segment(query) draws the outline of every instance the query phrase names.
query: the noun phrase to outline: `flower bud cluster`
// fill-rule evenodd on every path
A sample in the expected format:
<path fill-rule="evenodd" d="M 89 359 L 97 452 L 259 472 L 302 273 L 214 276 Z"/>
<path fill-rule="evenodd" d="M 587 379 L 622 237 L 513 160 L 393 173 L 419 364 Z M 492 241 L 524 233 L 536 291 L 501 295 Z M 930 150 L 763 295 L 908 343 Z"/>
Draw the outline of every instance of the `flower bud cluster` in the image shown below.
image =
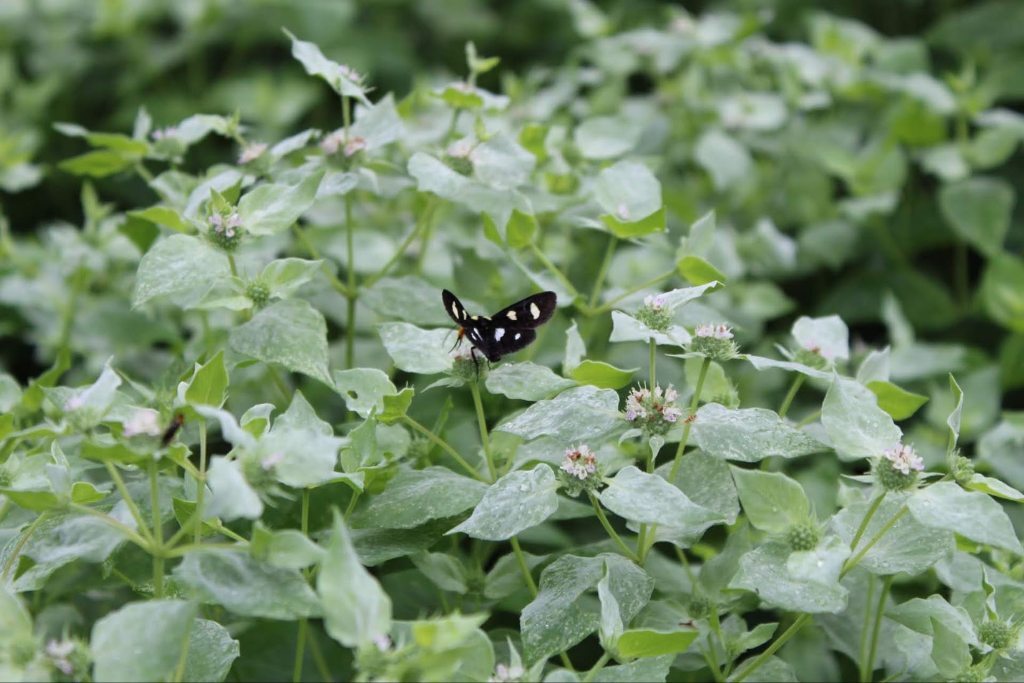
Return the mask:
<path fill-rule="evenodd" d="M 236 210 L 226 214 L 219 212 L 212 213 L 208 218 L 209 229 L 208 236 L 212 242 L 225 251 L 230 252 L 235 250 L 241 240 L 243 232 L 241 218 Z"/>
<path fill-rule="evenodd" d="M 645 296 L 643 304 L 636 314 L 636 318 L 642 323 L 650 329 L 661 332 L 667 331 L 672 322 L 672 312 L 668 306 L 663 294 Z"/>
<path fill-rule="evenodd" d="M 876 482 L 884 489 L 890 491 L 902 491 L 912 488 L 917 481 L 918 473 L 924 469 L 923 459 L 908 445 L 899 444 L 883 452 L 882 456 L 876 461 L 874 471 Z"/>
<path fill-rule="evenodd" d="M 733 334 L 730 328 L 725 323 L 702 323 L 696 327 L 693 338 L 688 349 L 717 361 L 731 360 L 739 354 L 738 348 L 733 339 Z"/>
<path fill-rule="evenodd" d="M 626 399 L 625 419 L 629 422 L 651 434 L 664 434 L 682 417 L 683 413 L 675 404 L 679 393 L 671 386 L 663 390 L 660 386 L 655 386 L 653 390 L 646 387 L 637 387 L 632 389 Z"/>
<path fill-rule="evenodd" d="M 567 494 L 574 497 L 585 491 L 595 491 L 599 485 L 601 479 L 596 455 L 585 443 L 566 449 L 562 463 L 557 473 L 560 481 Z"/>

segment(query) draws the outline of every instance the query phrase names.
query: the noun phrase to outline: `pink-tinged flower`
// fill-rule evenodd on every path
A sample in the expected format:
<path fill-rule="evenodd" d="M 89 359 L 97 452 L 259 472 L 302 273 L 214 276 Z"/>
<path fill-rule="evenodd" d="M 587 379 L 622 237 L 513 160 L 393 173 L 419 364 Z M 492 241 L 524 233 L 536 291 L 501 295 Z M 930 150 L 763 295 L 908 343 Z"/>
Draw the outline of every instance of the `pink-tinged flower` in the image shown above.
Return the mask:
<path fill-rule="evenodd" d="M 248 145 L 243 149 L 238 158 L 238 165 L 244 165 L 250 163 L 261 157 L 268 147 L 267 143 L 255 143 Z"/>
<path fill-rule="evenodd" d="M 342 127 L 325 136 L 319 143 L 322 150 L 328 155 L 334 155 L 345 143 L 345 131 Z"/>
<path fill-rule="evenodd" d="M 883 456 L 892 464 L 893 468 L 905 475 L 910 474 L 911 470 L 920 472 L 924 470 L 924 463 L 922 458 L 916 453 L 912 447 L 908 445 L 899 444 L 884 451 Z"/>
<path fill-rule="evenodd" d="M 164 139 L 174 137 L 178 134 L 178 130 L 176 126 L 170 126 L 152 131 L 151 136 L 154 141 L 160 141 Z"/>
<path fill-rule="evenodd" d="M 357 153 L 366 149 L 367 147 L 367 142 L 364 137 L 354 136 L 352 138 L 346 141 L 344 148 L 344 154 L 346 157 L 350 157 Z"/>
<path fill-rule="evenodd" d="M 151 409 L 137 409 L 123 424 L 123 432 L 124 436 L 129 437 L 140 435 L 160 436 L 163 432 L 159 420 L 159 413 Z"/>
<path fill-rule="evenodd" d="M 358 85 L 362 85 L 365 76 L 349 66 L 343 64 L 338 66 L 338 73 L 346 79 Z"/>
<path fill-rule="evenodd" d="M 655 311 L 662 311 L 667 305 L 665 294 L 659 294 L 657 295 L 649 295 L 644 298 L 643 305 Z"/>
<path fill-rule="evenodd" d="M 69 659 L 75 648 L 74 642 L 70 640 L 49 640 L 44 649 L 45 653 L 51 660 L 54 666 L 66 676 L 71 676 L 74 671 L 74 667 Z"/>
<path fill-rule="evenodd" d="M 581 444 L 578 446 L 566 449 L 564 458 L 560 468 L 564 472 L 582 481 L 586 480 L 597 471 L 597 465 L 596 456 L 586 444 Z"/>
<path fill-rule="evenodd" d="M 386 634 L 378 634 L 372 637 L 372 641 L 376 647 L 381 652 L 385 652 L 391 648 L 392 644 L 390 637 Z"/>
<path fill-rule="evenodd" d="M 526 673 L 522 666 L 513 664 L 507 665 L 500 663 L 496 665 L 494 675 L 489 679 L 489 683 L 511 683 L 515 681 L 520 681 Z"/>
<path fill-rule="evenodd" d="M 657 385 L 653 390 L 646 387 L 636 387 L 632 389 L 626 399 L 625 417 L 627 421 L 641 425 L 650 432 L 663 433 L 667 431 L 670 424 L 677 422 L 683 415 L 682 411 L 674 405 L 679 393 L 671 386 L 665 389 Z"/>
<path fill-rule="evenodd" d="M 733 334 L 727 324 L 721 323 L 717 324 L 711 323 L 702 323 L 695 328 L 695 337 L 722 339 L 733 339 Z"/>
<path fill-rule="evenodd" d="M 269 471 L 281 462 L 282 462 L 285 457 L 284 453 L 279 451 L 275 451 L 264 457 L 260 463 L 264 471 Z"/>

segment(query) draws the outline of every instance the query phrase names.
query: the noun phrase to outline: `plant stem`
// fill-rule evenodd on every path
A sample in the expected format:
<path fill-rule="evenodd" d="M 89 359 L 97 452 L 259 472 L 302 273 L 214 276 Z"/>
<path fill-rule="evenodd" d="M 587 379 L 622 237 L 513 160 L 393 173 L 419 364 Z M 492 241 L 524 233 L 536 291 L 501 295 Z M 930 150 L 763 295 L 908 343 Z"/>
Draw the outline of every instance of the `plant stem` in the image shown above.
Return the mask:
<path fill-rule="evenodd" d="M 417 421 L 405 414 L 402 418 L 405 423 L 423 435 L 431 441 L 440 447 L 473 477 L 478 480 L 485 483 L 490 483 L 487 479 L 471 465 L 450 445 Z"/>
<path fill-rule="evenodd" d="M 674 457 L 673 464 L 668 481 L 674 484 L 682 458 L 682 456 L 687 445 L 689 436 L 699 403 L 700 397 L 711 361 L 710 357 L 704 357 L 689 408 L 681 439 L 679 443 Z"/>
<path fill-rule="evenodd" d="M 302 678 L 302 674 L 308 626 L 307 618 L 301 618 L 298 623 L 298 627 L 295 656 L 293 668 L 293 683 L 298 683 Z M 303 488 L 301 494 L 301 505 L 300 530 L 304 536 L 308 536 L 310 493 L 308 488 Z M 308 582 L 309 576 L 308 567 L 304 572 Z"/>
<path fill-rule="evenodd" d="M 611 525 L 599 503 L 599 501 L 593 493 L 588 491 L 588 496 L 593 507 L 600 522 L 610 537 L 619 547 L 628 558 L 639 564 L 640 560 L 639 556 L 631 550 Z"/>
<path fill-rule="evenodd" d="M 299 242 L 314 260 L 323 260 L 319 251 L 309 238 L 305 231 L 297 223 L 293 226 L 293 230 Z M 322 266 L 322 270 L 329 280 L 332 287 L 342 295 L 346 297 L 350 296 L 349 290 L 346 284 L 339 279 L 333 269 L 325 259 Z"/>
<path fill-rule="evenodd" d="M 649 341 L 649 386 L 651 391 L 653 392 L 656 386 L 656 342 L 652 337 Z"/>
<path fill-rule="evenodd" d="M 151 549 L 153 561 L 153 589 L 155 598 L 161 598 L 163 594 L 164 564 L 164 552 L 163 533 L 160 506 L 158 474 L 157 464 L 155 460 L 150 460 L 148 469 L 149 474 L 152 516 L 153 543 Z"/>
<path fill-rule="evenodd" d="M 711 629 L 723 647 L 723 652 L 727 652 L 725 649 L 725 642 L 722 635 L 719 617 L 716 605 L 712 605 L 709 615 L 709 624 Z M 709 640 L 708 647 L 711 660 L 711 672 L 716 681 L 720 682 L 725 680 L 717 656 L 717 652 L 715 648 L 715 644 Z"/>
<path fill-rule="evenodd" d="M 491 483 L 497 479 L 497 472 L 491 452 L 486 422 L 481 398 L 478 383 L 475 381 L 469 383 L 475 407 L 480 434 Z"/>
<path fill-rule="evenodd" d="M 597 675 L 604 667 L 610 659 L 610 655 L 606 650 L 591 669 L 587 673 L 582 680 L 582 683 L 590 683 L 595 679 Z"/>
<path fill-rule="evenodd" d="M 785 417 L 797 393 L 806 379 L 806 376 L 798 372 L 792 383 L 789 390 L 780 407 L 778 413 L 780 417 Z"/>
<path fill-rule="evenodd" d="M 851 552 L 855 551 L 857 545 L 868 527 L 870 522 L 886 495 L 886 491 L 882 490 L 874 499 L 861 522 L 850 544 Z"/>
<path fill-rule="evenodd" d="M 803 427 L 811 423 L 820 418 L 822 412 L 820 408 L 807 416 L 797 423 L 797 428 Z"/>
<path fill-rule="evenodd" d="M 357 290 L 356 275 L 354 267 L 354 229 L 352 221 L 352 205 L 351 192 L 345 194 L 345 218 L 347 253 L 347 284 L 348 294 L 347 298 L 346 337 L 346 345 L 345 356 L 347 369 L 354 367 L 354 352 Z M 343 107 L 347 113 L 348 108 L 346 103 Z M 346 122 L 346 130 L 348 126 Z"/>
<path fill-rule="evenodd" d="M 643 283 L 637 286 L 632 288 L 625 293 L 609 301 L 595 309 L 592 308 L 587 311 L 592 315 L 598 315 L 610 311 L 616 304 L 640 291 L 651 287 L 674 275 L 677 271 L 673 268 L 672 270 L 666 271 Z"/>
<path fill-rule="evenodd" d="M 127 539 L 149 553 L 151 547 L 149 542 L 128 526 L 110 515 L 101 511 L 82 505 L 74 503 L 69 503 L 69 509 L 85 514 L 97 517 L 126 536 Z"/>
<path fill-rule="evenodd" d="M 321 650 L 315 631 L 309 630 L 307 639 L 309 644 L 311 653 L 322 679 L 325 683 L 329 683 L 333 680 L 327 663 Z"/>
<path fill-rule="evenodd" d="M 900 518 L 910 510 L 905 504 L 867 543 L 861 551 L 856 554 L 853 558 L 848 559 L 840 573 L 840 580 L 859 563 L 867 553 L 881 538 L 886 533 L 897 523 Z"/>
<path fill-rule="evenodd" d="M 11 571 L 13 570 L 15 563 L 24 547 L 40 524 L 48 517 L 48 511 L 44 510 L 33 520 L 17 542 L 7 559 L 0 574 L 0 578 L 6 583 L 10 578 Z"/>
<path fill-rule="evenodd" d="M 143 518 L 140 511 L 127 489 L 115 465 L 108 461 L 105 464 L 109 474 L 137 525 L 139 532 L 147 541 L 152 542 L 154 538 Z"/>
<path fill-rule="evenodd" d="M 532 597 L 536 598 L 539 592 L 537 585 L 535 582 L 520 545 L 517 537 L 513 536 L 510 540 L 510 543 L 525 581 L 531 593 Z"/>
<path fill-rule="evenodd" d="M 865 683 L 864 667 L 867 656 L 866 652 L 872 614 L 871 609 L 871 604 L 873 603 L 876 580 L 875 575 L 870 575 L 867 580 L 867 593 L 865 598 L 864 622 L 861 628 L 860 640 L 858 654 L 858 675 L 860 683 Z"/>
<path fill-rule="evenodd" d="M 9 498 L 5 498 L 3 502 L 0 506 L 0 523 L 2 523 L 9 513 L 13 508 L 14 504 Z"/>
<path fill-rule="evenodd" d="M 438 198 L 435 194 L 430 199 L 420 215 L 415 226 L 405 238 L 391 257 L 378 272 L 364 279 L 363 286 L 365 288 L 370 286 L 385 276 L 390 269 L 402 256 L 417 236 L 425 232 L 435 213 L 438 205 Z"/>
<path fill-rule="evenodd" d="M 787 630 L 774 641 L 759 655 L 754 659 L 751 665 L 741 670 L 733 680 L 733 683 L 740 683 L 772 656 L 811 619 L 811 615 L 804 613 L 799 616 Z"/>
<path fill-rule="evenodd" d="M 867 659 L 863 664 L 861 681 L 864 683 L 869 683 L 871 679 L 871 675 L 873 671 L 881 625 L 885 605 L 893 579 L 893 575 L 889 575 L 883 578 L 883 583 L 875 616 Z"/>
<path fill-rule="evenodd" d="M 199 423 L 199 441 L 200 455 L 199 474 L 196 479 L 197 483 L 196 505 L 195 512 L 198 519 L 195 529 L 194 543 L 200 546 L 202 535 L 202 518 L 204 505 L 207 457 L 207 433 L 205 419 Z"/>
<path fill-rule="evenodd" d="M 238 277 L 238 271 L 236 263 L 234 257 L 232 253 L 226 253 L 231 273 L 234 277 Z"/>
<path fill-rule="evenodd" d="M 570 293 L 573 300 L 579 298 L 579 294 L 574 286 L 562 272 L 546 255 L 535 242 L 531 242 L 530 247 L 537 258 L 559 281 Z"/>
<path fill-rule="evenodd" d="M 596 307 L 600 296 L 601 290 L 617 244 L 617 239 L 614 234 L 609 233 L 609 237 L 607 247 L 594 282 L 588 306 L 592 308 Z"/>

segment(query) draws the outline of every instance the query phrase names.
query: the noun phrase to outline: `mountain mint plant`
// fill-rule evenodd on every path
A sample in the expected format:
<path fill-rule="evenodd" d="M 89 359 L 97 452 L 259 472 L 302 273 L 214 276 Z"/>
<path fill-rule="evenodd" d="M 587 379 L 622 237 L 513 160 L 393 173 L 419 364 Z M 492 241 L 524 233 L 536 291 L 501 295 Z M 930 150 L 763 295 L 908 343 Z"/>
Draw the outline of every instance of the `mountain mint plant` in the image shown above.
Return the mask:
<path fill-rule="evenodd" d="M 865 24 L 817 10 L 783 21 L 794 11 L 786 2 L 692 16 L 677 6 L 605 13 L 590 1 L 523 4 L 516 12 L 470 2 L 457 12 L 396 5 L 429 26 L 415 41 L 371 3 L 295 8 L 294 32 L 279 33 L 281 13 L 208 2 L 158 5 L 183 26 L 177 43 L 165 44 L 166 25 L 152 15 L 107 2 L 85 21 L 86 8 L 22 9 L 18 3 L 0 17 L 15 47 L 0 47 L 0 79 L 16 96 L 0 98 L 0 186 L 9 198 L 75 186 L 76 205 L 36 226 L 25 222 L 25 202 L 0 215 L 0 680 L 303 680 L 403 681 L 1019 680 L 1024 676 L 1024 262 L 1020 221 L 1013 211 L 1024 122 L 1003 27 L 1021 25 L 1008 3 L 954 10 L 986 43 L 973 51 L 959 22 L 939 23 L 927 38 L 886 36 Z M 546 63 L 506 64 L 468 42 L 457 74 L 426 65 L 414 71 L 401 45 L 419 52 L 506 13 L 511 28 L 519 11 L 565 36 Z M 80 59 L 107 74 L 115 63 L 92 55 L 97 43 L 135 57 L 105 108 L 118 107 L 103 131 L 53 120 L 53 130 L 35 128 L 50 111 L 88 114 L 61 98 L 75 84 L 60 74 Z M 243 69 L 246 40 L 294 58 L 272 76 Z M 200 103 L 221 113 L 194 113 L 179 84 L 161 90 L 161 72 L 205 86 Z M 63 137 L 54 167 L 36 157 L 43 134 Z M 350 41 L 332 44 L 320 27 L 341 25 Z M 532 33 L 492 26 L 489 36 L 531 39 Z M 46 79 L 29 82 L 22 70 L 45 67 Z"/>

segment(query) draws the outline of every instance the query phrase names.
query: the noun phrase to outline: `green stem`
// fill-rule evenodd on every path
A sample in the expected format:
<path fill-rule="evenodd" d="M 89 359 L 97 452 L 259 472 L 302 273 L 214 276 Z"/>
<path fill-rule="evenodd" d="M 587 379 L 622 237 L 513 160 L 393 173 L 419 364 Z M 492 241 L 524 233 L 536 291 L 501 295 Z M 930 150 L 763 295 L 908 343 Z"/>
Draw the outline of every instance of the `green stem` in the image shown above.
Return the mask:
<path fill-rule="evenodd" d="M 718 661 L 716 648 L 714 643 L 709 640 L 708 645 L 708 649 L 710 657 L 710 667 L 713 678 L 718 682 L 724 681 L 725 679 Z M 712 605 L 709 615 L 709 624 L 712 631 L 715 635 L 725 651 L 725 641 L 722 635 L 719 617 L 716 605 Z"/>
<path fill-rule="evenodd" d="M 587 673 L 582 680 L 582 683 L 592 683 L 598 674 L 604 667 L 610 659 L 611 655 L 606 651 L 605 651 L 591 669 Z"/>
<path fill-rule="evenodd" d="M 798 372 L 792 383 L 789 390 L 780 407 L 778 413 L 779 417 L 785 417 L 797 393 L 806 379 L 806 376 Z"/>
<path fill-rule="evenodd" d="M 232 253 L 227 253 L 226 255 L 228 260 L 231 273 L 234 277 L 238 277 L 238 271 L 236 263 L 234 257 Z"/>
<path fill-rule="evenodd" d="M 861 683 L 865 683 L 864 665 L 867 657 L 867 647 L 872 613 L 871 608 L 874 598 L 876 579 L 875 575 L 870 575 L 867 580 L 867 591 L 865 599 L 864 622 L 862 626 L 858 654 L 858 678 Z"/>
<path fill-rule="evenodd" d="M 238 543 L 212 543 L 208 542 L 198 546 L 191 543 L 180 545 L 174 548 L 166 549 L 163 554 L 166 559 L 174 558 L 184 556 L 191 552 L 217 550 L 243 550 L 248 546 L 248 542 L 243 539 Z"/>
<path fill-rule="evenodd" d="M 348 298 L 351 294 L 346 284 L 339 279 L 333 269 L 325 259 L 323 261 L 322 270 L 327 277 L 332 287 L 342 295 Z M 292 228 L 299 242 L 307 251 L 314 260 L 322 260 L 319 251 L 309 238 L 305 231 L 296 223 Z"/>
<path fill-rule="evenodd" d="M 520 545 L 517 537 L 514 536 L 510 538 L 510 543 L 525 581 L 531 593 L 532 597 L 536 598 L 539 592 L 537 585 L 534 580 Z"/>
<path fill-rule="evenodd" d="M 589 301 L 589 307 L 592 309 L 597 306 L 603 284 L 617 245 L 617 239 L 614 234 L 609 234 L 608 242 L 605 253 L 596 276 Z"/>
<path fill-rule="evenodd" d="M 0 507 L 0 523 L 2 523 L 14 506 L 12 501 L 6 497 Z"/>
<path fill-rule="evenodd" d="M 497 472 L 491 452 L 486 421 L 479 389 L 478 383 L 475 381 L 469 383 L 475 407 L 479 430 L 491 483 L 497 479 Z"/>
<path fill-rule="evenodd" d="M 360 498 L 360 491 L 354 490 L 353 494 L 346 509 L 344 513 L 344 520 L 347 521 L 351 515 L 355 508 Z"/>
<path fill-rule="evenodd" d="M 151 186 L 155 179 L 151 172 L 146 167 L 143 163 L 139 162 L 135 166 L 136 172 L 144 179 L 147 184 Z"/>
<path fill-rule="evenodd" d="M 799 616 L 787 630 L 774 641 L 759 655 L 754 659 L 750 666 L 741 670 L 733 680 L 733 683 L 740 683 L 744 680 L 754 671 L 767 661 L 771 657 L 811 619 L 811 615 L 804 613 Z"/>
<path fill-rule="evenodd" d="M 197 545 L 201 544 L 202 530 L 202 518 L 204 505 L 207 457 L 207 433 L 205 419 L 199 423 L 199 441 L 200 455 L 199 474 L 196 478 L 197 486 L 196 504 L 195 513 L 198 519 L 195 529 L 195 534 L 194 543 Z"/>
<path fill-rule="evenodd" d="M 905 514 L 909 511 L 908 507 L 904 505 L 899 512 L 894 515 L 868 542 L 860 552 L 845 563 L 843 568 L 840 573 L 840 579 L 846 576 L 863 558 L 870 550 L 898 521 Z"/>
<path fill-rule="evenodd" d="M 871 520 L 877 511 L 886 495 L 886 491 L 882 490 L 875 498 L 866 512 L 850 544 L 851 553 L 856 550 L 857 545 L 868 527 Z"/>
<path fill-rule="evenodd" d="M 408 425 L 423 435 L 435 444 L 440 447 L 473 477 L 478 480 L 485 483 L 490 483 L 485 476 L 480 473 L 471 465 L 450 445 L 417 421 L 405 414 L 402 419 Z"/>
<path fill-rule="evenodd" d="M 652 337 L 649 341 L 649 386 L 651 391 L 653 392 L 656 386 L 656 342 Z"/>
<path fill-rule="evenodd" d="M 807 416 L 795 425 L 799 428 L 806 426 L 811 423 L 820 418 L 822 412 L 820 408 Z"/>
<path fill-rule="evenodd" d="M 647 281 L 639 285 L 632 288 L 626 292 L 595 309 L 589 309 L 590 315 L 598 315 L 609 311 L 620 302 L 629 297 L 639 292 L 654 286 L 674 275 L 677 270 L 673 269 L 662 273 Z"/>
<path fill-rule="evenodd" d="M 152 542 L 154 538 L 143 518 L 139 509 L 130 495 L 120 474 L 115 465 L 108 461 L 105 463 L 107 470 L 127 507 L 136 523 L 139 532 L 147 541 Z"/>
<path fill-rule="evenodd" d="M 152 527 L 154 539 L 151 550 L 153 559 L 153 573 L 154 597 L 159 598 L 163 597 L 164 555 L 165 549 L 163 541 L 163 533 L 160 506 L 158 474 L 157 464 L 155 460 L 151 460 L 148 467 L 149 475 L 152 513 Z"/>
<path fill-rule="evenodd" d="M 636 563 L 640 562 L 639 556 L 631 550 L 611 525 L 599 503 L 599 501 L 593 493 L 588 491 L 588 496 L 600 522 L 610 537 L 619 547 L 627 557 Z"/>
<path fill-rule="evenodd" d="M 885 605 L 893 579 L 893 575 L 888 575 L 883 579 L 883 583 L 875 616 L 867 659 L 863 666 L 861 681 L 864 683 L 869 683 L 871 679 L 871 675 L 874 669 L 874 665 L 884 609 Z"/>
<path fill-rule="evenodd" d="M 573 300 L 579 298 L 579 294 L 574 286 L 562 272 L 546 255 L 535 242 L 530 242 L 531 249 L 539 261 L 554 275 L 570 294 Z"/>
<path fill-rule="evenodd" d="M 110 515 L 99 510 L 75 503 L 70 503 L 69 509 L 85 514 L 91 515 L 103 520 L 108 525 L 116 529 L 126 536 L 127 539 L 149 553 L 151 547 L 150 543 L 130 527 Z"/>
<path fill-rule="evenodd" d="M 315 631 L 311 630 L 308 633 L 308 641 L 313 658 L 322 679 L 326 683 L 330 683 L 333 679 L 328 665 L 320 647 Z"/>
<path fill-rule="evenodd" d="M 3 567 L 3 571 L 0 575 L 5 583 L 9 580 L 16 561 L 25 545 L 34 533 L 38 527 L 48 516 L 48 511 L 43 511 L 33 520 L 17 542 L 7 559 Z"/>
<path fill-rule="evenodd" d="M 668 481 L 674 484 L 679 469 L 684 451 L 687 445 L 693 422 L 695 417 L 701 394 L 711 361 L 710 357 L 704 357 L 689 408 L 682 435 L 675 454 L 672 467 Z"/>
<path fill-rule="evenodd" d="M 351 192 L 345 194 L 345 220 L 347 247 L 347 286 L 348 290 L 346 326 L 346 348 L 345 352 L 346 368 L 351 369 L 354 365 L 354 352 L 357 290 L 356 275 L 354 267 L 354 227 L 352 221 L 352 207 Z M 348 111 L 348 107 L 344 106 L 345 111 Z M 346 130 L 349 125 L 346 121 Z"/>
<path fill-rule="evenodd" d="M 384 277 L 394 264 L 398 261 L 418 235 L 422 232 L 425 222 L 429 220 L 435 209 L 437 202 L 436 196 L 432 196 L 432 199 L 421 215 L 421 217 L 417 224 L 404 239 L 390 259 L 381 268 L 378 272 L 364 279 L 363 286 L 365 288 L 371 286 L 380 279 Z"/>
<path fill-rule="evenodd" d="M 308 627 L 308 621 L 305 617 L 298 621 L 298 629 L 295 656 L 293 667 L 293 673 L 292 677 L 293 683 L 299 683 L 302 679 L 302 674 L 305 650 L 305 645 Z"/>

